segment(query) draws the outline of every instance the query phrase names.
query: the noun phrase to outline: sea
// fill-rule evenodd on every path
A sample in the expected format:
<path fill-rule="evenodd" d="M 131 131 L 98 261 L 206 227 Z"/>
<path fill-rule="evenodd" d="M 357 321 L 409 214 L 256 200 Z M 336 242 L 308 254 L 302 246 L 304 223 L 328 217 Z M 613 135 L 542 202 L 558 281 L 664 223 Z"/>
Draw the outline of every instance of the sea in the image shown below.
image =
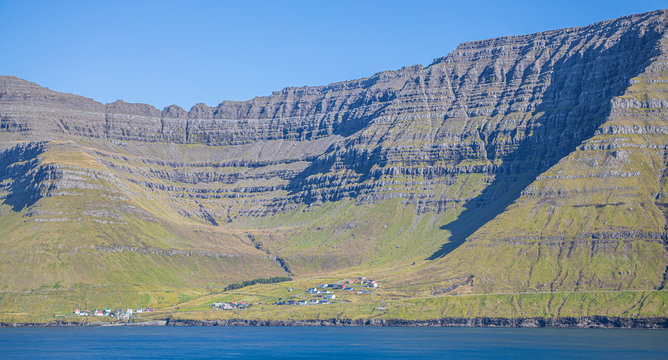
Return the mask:
<path fill-rule="evenodd" d="M 323 359 L 572 359 L 668 359 L 668 330 L 604 329 L 488 328 L 384 327 L 56 327 L 41 328 L 0 328 L 0 359 L 119 359 Z"/>

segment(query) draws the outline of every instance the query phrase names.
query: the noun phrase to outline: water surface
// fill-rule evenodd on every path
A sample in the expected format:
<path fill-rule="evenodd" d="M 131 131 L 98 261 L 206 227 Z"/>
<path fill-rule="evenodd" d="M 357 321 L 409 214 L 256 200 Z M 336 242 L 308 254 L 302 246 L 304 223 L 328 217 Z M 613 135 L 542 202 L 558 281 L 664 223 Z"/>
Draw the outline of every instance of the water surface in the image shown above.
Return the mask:
<path fill-rule="evenodd" d="M 415 359 L 485 358 L 500 359 L 533 358 L 602 359 L 668 359 L 668 332 L 661 330 L 645 330 L 477 328 L 339 327 L 83 327 L 79 328 L 0 328 L 0 358 L 39 358 L 62 359 L 85 358 L 99 359 L 114 358 L 155 359 L 174 358 L 211 358 L 330 359 L 364 358 L 375 359 Z"/>

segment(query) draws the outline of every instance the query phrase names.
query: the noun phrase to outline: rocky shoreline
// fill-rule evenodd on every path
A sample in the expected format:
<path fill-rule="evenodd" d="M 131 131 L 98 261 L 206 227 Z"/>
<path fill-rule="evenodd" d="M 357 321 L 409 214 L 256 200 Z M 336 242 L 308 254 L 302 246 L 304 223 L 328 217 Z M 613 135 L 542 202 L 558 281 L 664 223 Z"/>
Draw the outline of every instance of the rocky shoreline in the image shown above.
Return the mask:
<path fill-rule="evenodd" d="M 501 327 L 506 328 L 515 327 L 538 328 L 607 328 L 642 329 L 668 329 L 668 317 L 638 318 L 633 318 L 598 316 L 586 316 L 588 317 L 532 318 L 492 318 L 488 317 L 470 318 L 448 318 L 417 320 L 393 319 L 334 319 L 276 320 L 232 319 L 222 320 L 212 320 L 168 319 L 133 323 L 105 323 L 101 322 L 89 323 L 56 321 L 45 323 L 0 323 L 0 327 L 8 328 L 23 327 L 66 327 L 89 326 L 273 326 L 277 327 L 300 326 L 343 326 L 358 327 L 362 326 L 381 327 Z"/>

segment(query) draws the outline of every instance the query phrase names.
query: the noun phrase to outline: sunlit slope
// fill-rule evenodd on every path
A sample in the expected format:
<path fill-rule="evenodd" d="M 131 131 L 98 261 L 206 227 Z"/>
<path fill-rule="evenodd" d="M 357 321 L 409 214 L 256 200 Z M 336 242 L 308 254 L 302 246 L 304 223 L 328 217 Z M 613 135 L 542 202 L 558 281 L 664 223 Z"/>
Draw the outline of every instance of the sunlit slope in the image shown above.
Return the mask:
<path fill-rule="evenodd" d="M 213 226 L 173 214 L 161 198 L 120 177 L 100 163 L 83 148 L 73 142 L 52 142 L 48 143 L 18 143 L 3 155 L 5 204 L 1 206 L 0 229 L 1 254 L 0 271 L 0 287 L 4 290 L 26 290 L 57 285 L 66 286 L 77 284 L 103 284 L 185 287 L 220 287 L 235 280 L 284 274 L 283 269 L 265 253 L 258 250 L 245 236 L 223 231 Z"/>

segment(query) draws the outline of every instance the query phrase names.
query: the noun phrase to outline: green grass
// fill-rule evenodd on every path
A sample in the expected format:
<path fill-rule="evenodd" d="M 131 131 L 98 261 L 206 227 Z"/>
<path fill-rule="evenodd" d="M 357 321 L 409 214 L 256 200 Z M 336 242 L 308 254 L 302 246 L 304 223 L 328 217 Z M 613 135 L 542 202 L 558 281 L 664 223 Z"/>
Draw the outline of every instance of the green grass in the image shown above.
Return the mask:
<path fill-rule="evenodd" d="M 182 307 L 182 311 L 172 314 L 174 318 L 193 319 L 227 319 L 234 318 L 268 320 L 332 319 L 358 319 L 377 318 L 419 320 L 453 317 L 471 318 L 478 317 L 503 317 L 507 318 L 530 317 L 554 318 L 559 317 L 605 316 L 638 317 L 665 317 L 668 304 L 668 292 L 660 291 L 623 291 L 610 293 L 606 292 L 537 294 L 510 295 L 506 294 L 449 296 L 402 300 L 380 299 L 373 301 L 338 302 L 328 305 L 306 306 L 291 306 L 255 305 L 244 311 L 212 311 L 203 306 Z M 237 295 L 237 297 L 221 298 L 226 301 L 245 298 Z"/>
<path fill-rule="evenodd" d="M 43 213 L 30 217 L 28 209 L 14 211 L 7 205 L 0 205 L 0 321 L 47 321 L 78 307 L 158 307 L 158 317 L 173 314 L 175 305 L 182 308 L 173 316 L 194 318 L 241 317 L 264 319 L 351 318 L 388 318 L 423 319 L 449 316 L 540 317 L 603 315 L 618 316 L 667 316 L 665 291 L 655 291 L 662 282 L 668 259 L 663 237 L 667 228 L 665 198 L 668 187 L 665 152 L 668 136 L 661 134 L 596 134 L 533 181 L 512 204 L 474 231 L 464 244 L 443 258 L 430 261 L 425 259 L 450 241 L 447 226 L 458 220 L 466 202 L 482 193 L 493 177 L 485 173 L 452 174 L 436 179 L 421 175 L 386 174 L 362 181 L 362 174 L 346 167 L 311 176 L 324 182 L 341 181 L 335 189 L 343 192 L 359 185 L 378 187 L 371 200 L 363 197 L 306 205 L 261 216 L 242 216 L 261 213 L 274 200 L 290 202 L 288 190 L 245 191 L 257 186 L 278 187 L 289 180 L 275 175 L 275 171 L 301 171 L 310 164 L 305 160 L 262 166 L 217 166 L 227 161 L 258 158 L 271 144 L 243 147 L 124 142 L 124 146 L 100 140 L 79 138 L 49 143 L 38 163 L 77 173 L 76 185 L 40 199 L 30 210 Z M 351 147 L 368 154 L 370 142 L 386 149 L 407 148 L 407 153 L 388 152 L 387 166 L 413 170 L 429 165 L 446 167 L 490 165 L 491 161 L 473 154 L 461 159 L 418 159 L 411 151 L 435 145 L 422 135 L 433 126 L 460 127 L 463 119 L 444 123 L 433 114 L 419 113 L 426 121 L 378 122 L 363 131 L 370 141 L 359 141 Z M 372 295 L 346 294 L 329 306 L 281 307 L 267 305 L 281 298 L 302 296 L 305 289 L 317 283 L 362 275 L 381 281 L 383 286 Z M 514 113 L 470 119 L 469 128 L 514 126 L 518 131 L 502 133 L 494 140 L 499 147 L 510 147 L 528 136 L 527 121 L 545 114 Z M 631 109 L 613 113 L 601 127 L 665 127 L 665 115 L 661 110 Z M 173 171 L 171 166 L 155 163 L 168 157 L 184 163 L 180 173 L 205 173 L 215 176 L 253 173 L 258 176 L 237 182 L 216 181 L 194 184 L 150 173 Z M 636 81 L 622 97 L 665 99 L 664 82 Z M 220 293 L 231 284 L 287 275 L 272 256 L 283 258 L 295 276 L 287 283 L 248 286 Z M 243 312 L 210 311 L 210 302 L 239 300 L 264 303 Z M 424 211 L 421 201 L 448 199 L 443 212 Z M 458 147 L 490 141 L 484 133 L 473 131 Z M 439 298 L 432 295 L 473 275 L 472 281 Z M 202 217 L 200 205 L 214 214 L 220 226 L 213 226 Z M 166 191 L 142 185 L 145 181 L 177 189 Z M 542 154 L 527 154 L 526 162 L 540 159 Z M 90 215 L 102 209 L 119 215 Z M 49 189 L 51 178 L 37 184 Z M 482 218 L 495 209 L 477 211 Z M 225 253 L 230 257 L 210 256 L 206 253 Z M 439 145 L 455 145 L 449 139 Z"/>

